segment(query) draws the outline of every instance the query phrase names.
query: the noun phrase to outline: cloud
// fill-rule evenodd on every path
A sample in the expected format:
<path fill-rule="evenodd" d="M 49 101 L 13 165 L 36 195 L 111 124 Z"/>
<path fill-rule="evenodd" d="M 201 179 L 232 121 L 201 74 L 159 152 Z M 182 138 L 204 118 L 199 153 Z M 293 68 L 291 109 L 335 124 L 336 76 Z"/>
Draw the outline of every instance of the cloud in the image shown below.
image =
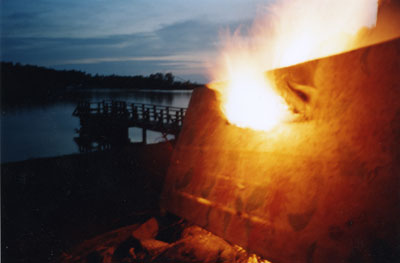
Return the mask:
<path fill-rule="evenodd" d="M 176 0 L 117 0 L 113 1 L 105 0 L 34 0 L 15 0 L 11 1 L 0 1 L 1 15 L 1 60 L 52 67 L 69 68 L 75 66 L 84 71 L 103 74 L 107 73 L 126 74 L 126 66 L 137 71 L 130 70 L 128 74 L 148 74 L 157 71 L 168 71 L 179 72 L 188 76 L 205 74 L 208 61 L 214 57 L 219 45 L 219 30 L 229 28 L 233 30 L 240 24 L 246 24 L 254 17 L 258 4 L 270 0 L 210 0 L 198 1 Z"/>
<path fill-rule="evenodd" d="M 189 62 L 193 62 L 196 61 L 197 57 L 196 56 L 174 55 L 170 56 L 149 56 L 127 57 L 113 57 L 91 58 L 71 60 L 64 61 L 64 64 L 92 64 L 105 62 L 134 61 L 139 61 L 137 62 L 144 61 L 176 61 L 180 63 L 185 61 Z"/>
<path fill-rule="evenodd" d="M 120 35 L 155 31 L 167 25 L 189 20 L 206 20 L 218 23 L 226 23 L 234 21 L 248 19 L 254 16 L 258 5 L 266 0 L 221 0 L 217 1 L 211 0 L 196 1 L 178 0 L 117 0 L 113 1 L 105 0 L 34 0 L 14 0 L 10 1 L 0 1 L 2 12 L 2 23 L 5 29 L 5 34 L 16 37 L 96 37 L 114 34 Z"/>
<path fill-rule="evenodd" d="M 37 13 L 33 12 L 14 12 L 7 16 L 8 21 L 9 20 L 20 21 L 24 22 L 29 21 L 35 19 L 38 15 Z"/>
<path fill-rule="evenodd" d="M 206 74 L 208 61 L 212 59 L 218 48 L 218 36 L 221 29 L 229 28 L 233 29 L 242 24 L 249 24 L 250 21 L 235 22 L 230 24 L 219 24 L 208 21 L 192 20 L 194 19 L 166 25 L 152 32 L 129 34 L 112 35 L 101 37 L 62 37 L 3 37 L 2 42 L 2 60 L 62 68 L 69 68 L 73 65 L 84 71 L 103 74 L 110 73 L 127 72 L 124 68 L 127 64 L 134 65 L 137 73 L 129 70 L 130 74 L 149 74 L 158 71 L 167 71 L 178 72 L 183 75 L 197 75 Z M 116 70 L 120 64 L 120 71 Z M 100 66 L 104 66 L 103 70 Z"/>

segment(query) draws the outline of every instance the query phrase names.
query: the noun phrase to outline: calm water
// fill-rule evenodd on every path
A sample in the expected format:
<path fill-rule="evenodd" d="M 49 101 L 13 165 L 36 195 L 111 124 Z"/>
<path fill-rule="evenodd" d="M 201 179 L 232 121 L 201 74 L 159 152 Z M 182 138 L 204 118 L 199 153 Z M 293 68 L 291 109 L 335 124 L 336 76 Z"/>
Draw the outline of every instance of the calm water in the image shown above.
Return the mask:
<path fill-rule="evenodd" d="M 1 163 L 24 160 L 32 158 L 55 156 L 74 153 L 78 153 L 78 147 L 73 138 L 78 136 L 75 130 L 80 127 L 78 118 L 71 116 L 76 106 L 76 101 L 71 101 L 67 102 L 58 102 L 46 105 L 23 107 L 11 110 L 3 111 L 1 117 Z M 121 100 L 129 102 L 145 103 L 181 107 L 187 107 L 191 96 L 191 91 L 118 91 L 96 90 L 89 92 L 81 92 L 80 98 L 95 102 L 106 100 Z M 137 128 L 129 128 L 129 138 L 131 142 L 138 142 L 142 139 L 141 129 Z M 160 134 L 155 132 L 147 131 L 147 143 L 153 143 L 164 140 Z"/>

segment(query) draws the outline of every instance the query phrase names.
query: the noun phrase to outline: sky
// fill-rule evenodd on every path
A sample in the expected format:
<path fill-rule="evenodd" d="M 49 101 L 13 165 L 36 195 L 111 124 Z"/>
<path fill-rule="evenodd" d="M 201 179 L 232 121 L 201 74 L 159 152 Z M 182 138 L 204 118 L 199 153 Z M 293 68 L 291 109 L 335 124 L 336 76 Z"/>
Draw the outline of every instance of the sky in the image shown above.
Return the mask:
<path fill-rule="evenodd" d="M 220 43 L 219 34 L 227 30 L 234 31 L 240 26 L 250 25 L 259 10 L 268 0 L 205 0 L 199 1 L 179 0 L 23 0 L 0 0 L 1 16 L 0 24 L 1 34 L 1 60 L 6 61 L 37 65 L 58 69 L 74 69 L 93 74 L 146 75 L 157 72 L 171 72 L 180 79 L 201 82 L 210 81 L 209 77 L 210 63 L 219 51 Z"/>

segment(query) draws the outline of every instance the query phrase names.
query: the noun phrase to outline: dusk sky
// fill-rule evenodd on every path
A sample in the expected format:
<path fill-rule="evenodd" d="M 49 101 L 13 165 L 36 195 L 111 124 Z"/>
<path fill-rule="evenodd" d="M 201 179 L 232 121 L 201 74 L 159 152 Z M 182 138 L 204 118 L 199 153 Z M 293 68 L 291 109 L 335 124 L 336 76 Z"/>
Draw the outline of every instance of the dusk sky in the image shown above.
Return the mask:
<path fill-rule="evenodd" d="M 37 0 L 1 0 L 1 60 L 49 67 L 59 69 L 75 69 L 94 74 L 147 75 L 157 72 L 171 72 L 182 79 L 203 82 L 208 81 L 206 64 L 215 57 L 219 44 L 219 32 L 227 29 L 234 30 L 241 25 L 249 25 L 258 11 L 268 0 L 208 0 L 198 1 L 176 0 Z"/>

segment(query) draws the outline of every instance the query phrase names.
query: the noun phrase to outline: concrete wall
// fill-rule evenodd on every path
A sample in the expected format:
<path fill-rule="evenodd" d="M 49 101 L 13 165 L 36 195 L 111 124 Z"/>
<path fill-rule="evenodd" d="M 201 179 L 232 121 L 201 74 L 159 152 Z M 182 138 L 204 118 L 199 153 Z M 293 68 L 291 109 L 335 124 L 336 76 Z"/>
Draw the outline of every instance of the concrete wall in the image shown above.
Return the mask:
<path fill-rule="evenodd" d="M 217 93 L 209 89 L 198 89 L 193 94 L 167 176 L 161 203 L 166 209 L 199 225 L 230 241 L 262 255 L 273 262 L 378 262 L 393 261 L 398 254 L 400 243 L 399 228 L 400 200 L 400 38 L 388 42 L 270 72 L 268 76 L 273 78 L 280 92 L 302 116 L 296 121 L 284 123 L 270 132 L 261 132 L 237 127 L 228 123 L 220 111 Z M 302 90 L 303 95 L 299 97 L 295 90 Z"/>

